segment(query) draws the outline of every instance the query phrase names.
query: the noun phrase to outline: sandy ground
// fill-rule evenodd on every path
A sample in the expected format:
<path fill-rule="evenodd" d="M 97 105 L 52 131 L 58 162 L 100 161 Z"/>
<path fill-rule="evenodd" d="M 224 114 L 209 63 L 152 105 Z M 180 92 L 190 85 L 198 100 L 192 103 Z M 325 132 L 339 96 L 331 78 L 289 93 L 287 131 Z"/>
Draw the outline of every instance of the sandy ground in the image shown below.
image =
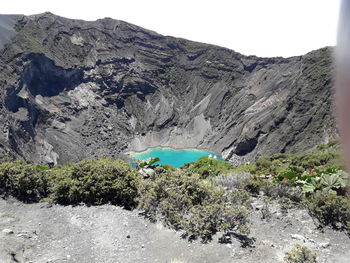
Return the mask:
<path fill-rule="evenodd" d="M 312 220 L 304 210 L 292 210 L 286 217 L 277 211 L 272 211 L 272 218 L 268 221 L 261 219 L 260 205 L 258 200 L 254 203 L 255 210 L 252 217 L 251 236 L 256 241 L 250 246 L 242 248 L 242 243 L 235 238 L 231 244 L 220 244 L 216 237 L 208 244 L 203 244 L 199 241 L 189 242 L 181 238 L 181 234 L 164 227 L 159 223 L 154 224 L 140 216 L 138 211 L 128 211 L 116 206 L 109 205 L 89 207 L 85 206 L 70 206 L 50 205 L 45 203 L 33 204 L 25 204 L 12 199 L 0 199 L 0 262 L 27 262 L 40 263 L 53 262 L 57 263 L 68 262 L 106 263 L 150 262 L 195 262 L 211 262 L 224 263 L 228 262 L 247 263 L 264 263 L 283 262 L 284 253 L 292 248 L 295 243 L 304 244 L 316 251 L 319 257 L 317 262 L 338 263 L 347 263 L 350 257 L 350 238 L 343 233 L 327 229 L 322 232 L 317 230 Z"/>

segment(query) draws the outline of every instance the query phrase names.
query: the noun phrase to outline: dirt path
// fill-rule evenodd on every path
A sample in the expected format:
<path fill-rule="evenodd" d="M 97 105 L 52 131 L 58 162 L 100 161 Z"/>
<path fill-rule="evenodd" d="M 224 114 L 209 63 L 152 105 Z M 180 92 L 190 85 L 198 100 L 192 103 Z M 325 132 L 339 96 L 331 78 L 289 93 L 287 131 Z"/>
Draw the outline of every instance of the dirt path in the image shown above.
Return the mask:
<path fill-rule="evenodd" d="M 273 214 L 270 222 L 262 221 L 257 207 L 253 217 L 252 234 L 256 239 L 253 247 L 241 248 L 241 243 L 236 240 L 231 244 L 219 244 L 215 238 L 209 245 L 198 242 L 190 243 L 180 237 L 180 234 L 156 224 L 151 223 L 140 216 L 137 211 L 126 211 L 119 207 L 108 205 L 95 207 L 77 206 L 75 207 L 43 204 L 24 204 L 15 200 L 0 200 L 0 263 L 27 262 L 40 263 L 53 262 L 57 263 L 66 262 L 98 263 L 161 262 L 199 262 L 207 262 L 224 263 L 228 262 L 247 263 L 265 263 L 282 262 L 285 253 L 296 243 L 305 244 L 315 250 L 319 255 L 319 262 L 336 263 L 345 263 L 350 257 L 350 240 L 345 234 L 328 230 L 323 233 L 317 231 L 310 217 L 302 211 L 296 211 L 284 217 L 277 212 Z"/>
<path fill-rule="evenodd" d="M 207 246 L 198 242 L 190 243 L 182 239 L 179 234 L 171 230 L 164 228 L 159 224 L 153 224 L 139 216 L 137 212 L 126 211 L 119 207 L 107 205 L 96 207 L 79 206 L 75 207 L 54 205 L 50 207 L 46 204 L 34 204 L 28 205 L 15 201 L 5 201 L 0 199 L 0 228 L 13 230 L 14 234 L 6 234 L 2 232 L 0 238 L 0 262 L 11 262 L 11 255 L 5 259 L 4 254 L 10 255 L 12 251 L 19 262 L 31 262 L 35 263 L 50 262 L 118 262 L 122 263 L 133 262 L 170 262 L 176 259 L 188 262 L 183 259 L 191 259 L 191 262 L 229 262 L 231 250 L 226 246 L 213 242 Z"/>

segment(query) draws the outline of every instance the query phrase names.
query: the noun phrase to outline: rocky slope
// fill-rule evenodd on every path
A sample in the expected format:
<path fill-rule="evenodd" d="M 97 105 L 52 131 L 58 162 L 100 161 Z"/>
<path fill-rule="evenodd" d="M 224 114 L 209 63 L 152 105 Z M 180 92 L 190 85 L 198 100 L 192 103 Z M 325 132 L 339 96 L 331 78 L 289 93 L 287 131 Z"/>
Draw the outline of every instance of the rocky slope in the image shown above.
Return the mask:
<path fill-rule="evenodd" d="M 235 163 L 245 162 L 271 153 L 304 151 L 335 136 L 335 126 L 332 114 L 332 48 L 324 48 L 302 56 L 289 58 L 261 58 L 253 56 L 245 56 L 231 50 L 211 45 L 161 35 L 128 23 L 107 18 L 91 22 L 62 18 L 49 13 L 31 16 L 0 16 L 0 99 L 0 152 L 41 163 L 65 163 L 90 157 L 107 156 L 115 157 L 128 150 L 141 150 L 152 146 L 191 147 L 209 149 L 223 154 L 225 158 Z"/>

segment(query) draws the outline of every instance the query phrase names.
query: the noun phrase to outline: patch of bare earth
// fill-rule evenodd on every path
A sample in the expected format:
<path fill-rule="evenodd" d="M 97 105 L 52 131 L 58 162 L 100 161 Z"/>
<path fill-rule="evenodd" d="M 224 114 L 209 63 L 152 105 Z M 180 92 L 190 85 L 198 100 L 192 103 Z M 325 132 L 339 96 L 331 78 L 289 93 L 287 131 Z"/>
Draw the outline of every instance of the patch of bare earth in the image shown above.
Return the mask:
<path fill-rule="evenodd" d="M 350 257 L 350 239 L 344 233 L 326 229 L 322 232 L 316 228 L 315 224 L 306 212 L 302 210 L 290 210 L 287 215 L 283 215 L 275 206 L 271 206 L 271 216 L 269 220 L 261 219 L 261 200 L 254 201 L 254 212 L 252 216 L 251 239 L 244 242 L 234 238 L 230 244 L 220 244 L 217 237 L 208 244 L 203 244 L 199 241 L 189 242 L 181 238 L 181 234 L 162 226 L 160 223 L 152 223 L 140 216 L 138 211 L 128 211 L 116 206 L 109 205 L 86 207 L 88 206 L 70 206 L 50 205 L 45 203 L 33 204 L 25 204 L 12 199 L 0 199 L 0 263 L 15 262 L 40 263 L 53 262 L 57 263 L 68 262 L 106 263 L 151 262 L 195 262 L 211 262 L 264 263 L 283 262 L 284 253 L 292 248 L 294 244 L 303 244 L 316 251 L 318 255 L 318 262 L 337 263 L 345 263 Z"/>

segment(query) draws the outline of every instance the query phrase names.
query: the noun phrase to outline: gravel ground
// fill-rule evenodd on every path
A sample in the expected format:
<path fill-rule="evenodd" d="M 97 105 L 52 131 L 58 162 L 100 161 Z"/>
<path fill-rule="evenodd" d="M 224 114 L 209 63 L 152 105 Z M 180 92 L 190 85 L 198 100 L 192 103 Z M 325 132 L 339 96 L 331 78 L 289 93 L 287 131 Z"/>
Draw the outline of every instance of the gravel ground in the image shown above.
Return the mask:
<path fill-rule="evenodd" d="M 207 262 L 224 263 L 228 262 L 247 263 L 264 263 L 283 262 L 284 254 L 296 244 L 303 244 L 316 251 L 318 255 L 318 263 L 346 263 L 350 257 L 350 238 L 343 233 L 334 231 L 330 229 L 318 230 L 312 220 L 304 210 L 292 210 L 284 217 L 275 206 L 271 206 L 271 216 L 269 221 L 261 220 L 261 200 L 254 201 L 254 212 L 252 216 L 251 237 L 256 240 L 252 245 L 242 248 L 242 243 L 235 238 L 231 244 L 220 244 L 216 236 L 210 244 L 203 244 L 197 241 L 191 243 L 181 238 L 181 234 L 164 227 L 159 223 L 154 224 L 140 216 L 138 211 L 128 211 L 116 206 L 108 205 L 88 207 L 84 206 L 68 206 L 52 205 L 44 203 L 34 204 L 25 204 L 12 199 L 0 199 L 0 262 L 27 262 L 40 263 L 53 262 L 57 263 L 66 262 L 95 262 L 104 263 L 111 262 L 115 263 L 142 262 L 195 262 Z"/>

